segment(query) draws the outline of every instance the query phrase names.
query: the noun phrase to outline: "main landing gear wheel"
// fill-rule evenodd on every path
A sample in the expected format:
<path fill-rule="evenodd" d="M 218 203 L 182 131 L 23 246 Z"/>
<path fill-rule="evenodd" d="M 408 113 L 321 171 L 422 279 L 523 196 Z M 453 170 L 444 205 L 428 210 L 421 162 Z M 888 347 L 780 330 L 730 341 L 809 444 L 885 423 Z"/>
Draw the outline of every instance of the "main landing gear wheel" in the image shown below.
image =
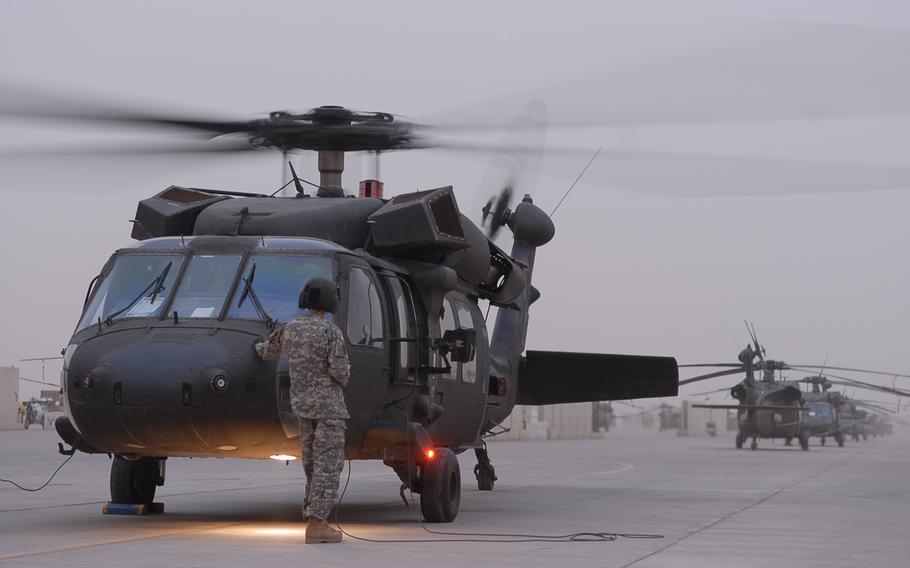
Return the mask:
<path fill-rule="evenodd" d="M 839 433 L 835 434 L 835 439 L 839 447 L 843 447 L 845 442 L 845 437 L 842 433 Z"/>
<path fill-rule="evenodd" d="M 809 451 L 809 437 L 807 433 L 800 433 L 799 437 L 800 445 L 801 449 L 805 451 Z"/>
<path fill-rule="evenodd" d="M 425 520 L 429 522 L 450 522 L 454 520 L 458 513 L 460 503 L 461 481 L 459 463 L 453 451 L 447 448 L 440 448 L 435 451 L 435 456 L 421 466 L 420 479 L 420 495 L 421 511 Z"/>
<path fill-rule="evenodd" d="M 785 446 L 791 446 L 792 444 L 792 437 L 786 437 L 785 440 Z"/>
<path fill-rule="evenodd" d="M 741 434 L 737 434 L 735 441 L 735 445 L 737 449 L 742 449 L 746 437 Z"/>
<path fill-rule="evenodd" d="M 750 447 L 750 449 L 754 451 L 755 450 L 756 450 L 758 446 L 757 441 L 755 438 L 753 438 Z"/>
<path fill-rule="evenodd" d="M 820 444 L 823 446 L 825 446 L 826 442 L 826 437 L 824 436 L 823 435 L 820 439 Z"/>
<path fill-rule="evenodd" d="M 153 458 L 143 458 L 135 460 L 128 460 L 117 455 L 112 462 L 110 482 L 111 498 L 112 503 L 151 505 L 154 499 L 156 487 L 163 484 L 163 480 L 160 470 L 160 460 Z"/>

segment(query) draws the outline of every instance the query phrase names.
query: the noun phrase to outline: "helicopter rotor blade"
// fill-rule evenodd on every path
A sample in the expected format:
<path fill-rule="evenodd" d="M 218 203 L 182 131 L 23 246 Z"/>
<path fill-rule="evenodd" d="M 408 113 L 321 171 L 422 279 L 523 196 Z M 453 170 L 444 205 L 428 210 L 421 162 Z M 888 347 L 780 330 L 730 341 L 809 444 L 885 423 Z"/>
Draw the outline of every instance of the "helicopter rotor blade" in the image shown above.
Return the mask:
<path fill-rule="evenodd" d="M 679 381 L 679 386 L 680 386 L 713 378 L 746 372 L 744 367 L 739 368 L 726 370 L 692 377 Z"/>
<path fill-rule="evenodd" d="M 872 374 L 893 377 L 910 378 L 910 374 L 905 374 L 864 369 L 830 366 L 806 365 L 800 364 L 795 366 L 806 368 L 817 368 L 828 369 L 852 372 L 856 372 L 868 374 Z"/>
<path fill-rule="evenodd" d="M 219 154 L 262 150 L 251 145 L 246 139 L 218 139 L 212 141 L 191 143 L 184 141 L 155 144 L 147 143 L 91 144 L 29 148 L 0 149 L 0 160 L 34 157 L 49 158 L 83 157 L 92 156 L 100 158 L 122 156 L 181 156 L 189 154 Z"/>
<path fill-rule="evenodd" d="M 910 396 L 910 391 L 891 388 L 862 381 L 840 375 L 826 373 L 826 377 L 831 377 L 838 380 L 837 381 L 829 379 L 832 384 L 836 384 L 844 386 L 852 386 L 852 387 L 869 389 L 896 395 L 897 396 Z M 814 373 L 817 371 L 809 369 L 790 366 L 791 370 Z"/>
<path fill-rule="evenodd" d="M 698 364 L 686 364 L 678 365 L 678 367 L 683 368 L 688 368 L 711 367 L 734 367 L 741 368 L 743 364 L 723 363 L 700 363 Z"/>

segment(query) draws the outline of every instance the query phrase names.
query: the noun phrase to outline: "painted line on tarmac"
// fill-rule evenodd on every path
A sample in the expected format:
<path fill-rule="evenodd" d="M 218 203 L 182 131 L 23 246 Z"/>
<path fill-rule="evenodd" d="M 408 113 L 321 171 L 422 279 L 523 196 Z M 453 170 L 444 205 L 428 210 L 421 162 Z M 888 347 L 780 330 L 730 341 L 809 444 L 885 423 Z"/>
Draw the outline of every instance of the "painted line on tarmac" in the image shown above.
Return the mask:
<path fill-rule="evenodd" d="M 720 518 L 706 525 L 686 534 L 670 543 L 630 562 L 621 567 L 628 568 L 659 554 L 690 538 L 710 529 L 737 515 L 748 511 L 772 499 L 778 495 L 801 484 L 806 481 L 816 478 L 836 467 L 856 458 L 859 454 L 855 453 L 829 464 L 815 472 L 785 485 L 769 493 L 745 506 L 727 513 Z"/>

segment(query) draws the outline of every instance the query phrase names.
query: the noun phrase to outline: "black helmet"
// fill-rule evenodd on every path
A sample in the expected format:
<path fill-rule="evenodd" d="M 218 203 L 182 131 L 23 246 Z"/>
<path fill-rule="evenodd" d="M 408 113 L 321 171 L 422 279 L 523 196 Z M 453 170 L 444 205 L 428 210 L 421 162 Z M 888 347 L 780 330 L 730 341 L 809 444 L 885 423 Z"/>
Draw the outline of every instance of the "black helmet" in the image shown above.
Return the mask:
<path fill-rule="evenodd" d="M 298 304 L 300 309 L 315 309 L 335 314 L 338 299 L 334 284 L 329 280 L 321 277 L 314 277 L 307 282 L 300 294 Z"/>

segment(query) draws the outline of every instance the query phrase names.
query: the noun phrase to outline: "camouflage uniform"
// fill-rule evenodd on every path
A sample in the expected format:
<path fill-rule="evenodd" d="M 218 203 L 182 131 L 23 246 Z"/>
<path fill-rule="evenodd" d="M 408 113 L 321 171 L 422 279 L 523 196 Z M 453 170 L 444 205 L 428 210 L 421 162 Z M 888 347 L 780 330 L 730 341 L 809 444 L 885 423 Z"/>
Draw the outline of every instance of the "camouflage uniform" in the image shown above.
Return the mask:
<path fill-rule="evenodd" d="M 299 425 L 302 461 L 306 477 L 306 489 L 303 507 L 305 517 L 326 519 L 337 497 L 339 479 L 344 463 L 345 420 L 349 418 L 342 390 L 350 377 L 350 367 L 342 333 L 333 323 L 311 311 L 287 323 L 255 346 L 258 354 L 265 360 L 273 359 L 283 352 L 289 355 L 291 405 Z"/>

